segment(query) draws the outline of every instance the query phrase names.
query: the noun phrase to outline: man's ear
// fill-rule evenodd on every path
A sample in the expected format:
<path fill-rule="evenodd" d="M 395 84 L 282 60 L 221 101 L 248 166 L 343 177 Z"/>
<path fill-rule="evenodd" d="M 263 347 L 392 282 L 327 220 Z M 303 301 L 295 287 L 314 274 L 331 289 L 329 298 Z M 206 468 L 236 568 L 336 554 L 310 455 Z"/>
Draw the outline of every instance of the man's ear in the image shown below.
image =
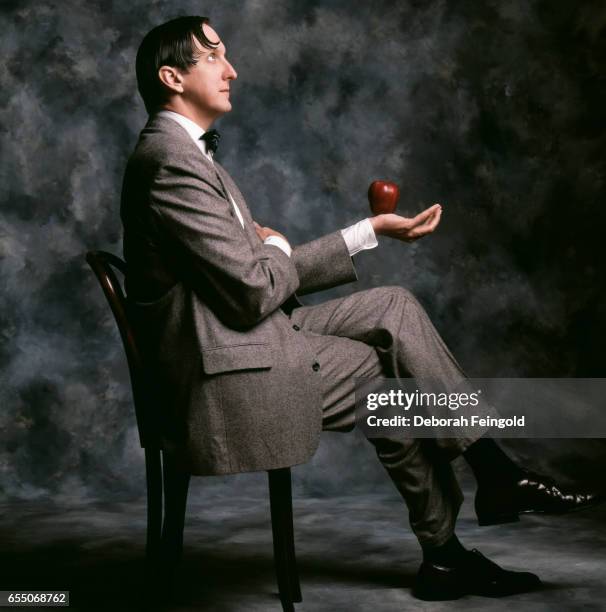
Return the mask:
<path fill-rule="evenodd" d="M 158 72 L 158 76 L 161 82 L 168 88 L 177 93 L 183 93 L 183 78 L 181 72 L 177 68 L 165 65 L 159 68 Z"/>

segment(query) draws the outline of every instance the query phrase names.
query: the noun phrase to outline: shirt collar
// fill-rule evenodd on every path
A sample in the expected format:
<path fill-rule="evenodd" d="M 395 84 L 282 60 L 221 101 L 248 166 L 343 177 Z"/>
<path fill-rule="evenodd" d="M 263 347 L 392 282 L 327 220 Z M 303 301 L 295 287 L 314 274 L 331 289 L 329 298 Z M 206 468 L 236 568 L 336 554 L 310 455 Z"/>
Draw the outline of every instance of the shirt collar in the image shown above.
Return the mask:
<path fill-rule="evenodd" d="M 200 138 L 205 132 L 205 130 L 197 124 L 185 116 L 170 110 L 162 110 L 157 112 L 157 116 L 162 116 L 170 118 L 178 123 L 183 127 L 198 146 L 201 144 Z"/>

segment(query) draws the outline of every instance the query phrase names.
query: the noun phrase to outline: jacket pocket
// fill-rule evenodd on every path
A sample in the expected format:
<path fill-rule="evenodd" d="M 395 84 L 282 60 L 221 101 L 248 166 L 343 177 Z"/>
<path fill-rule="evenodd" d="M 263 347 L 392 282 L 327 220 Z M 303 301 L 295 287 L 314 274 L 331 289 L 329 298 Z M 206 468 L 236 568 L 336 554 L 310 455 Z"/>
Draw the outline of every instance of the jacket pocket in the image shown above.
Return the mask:
<path fill-rule="evenodd" d="M 265 343 L 258 343 L 256 344 L 246 344 L 216 347 L 203 350 L 202 353 L 203 369 L 206 374 L 215 374 L 223 372 L 252 369 L 270 369 L 273 365 L 273 352 L 271 346 Z"/>

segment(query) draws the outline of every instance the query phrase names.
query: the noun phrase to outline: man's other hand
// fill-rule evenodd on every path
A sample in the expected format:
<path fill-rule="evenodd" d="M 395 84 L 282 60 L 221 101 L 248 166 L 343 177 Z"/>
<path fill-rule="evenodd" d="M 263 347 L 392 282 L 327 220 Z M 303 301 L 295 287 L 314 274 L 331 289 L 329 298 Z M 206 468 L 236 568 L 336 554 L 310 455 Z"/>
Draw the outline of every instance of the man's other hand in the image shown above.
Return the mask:
<path fill-rule="evenodd" d="M 276 236 L 282 239 L 288 243 L 287 238 L 282 234 L 268 227 L 263 227 L 254 221 L 253 222 L 254 226 L 257 234 L 262 241 L 271 236 Z"/>
<path fill-rule="evenodd" d="M 435 204 L 412 218 L 407 218 L 392 213 L 384 214 L 380 214 L 370 218 L 370 220 L 376 235 L 383 235 L 403 241 L 408 242 L 412 242 L 424 236 L 433 232 L 439 223 L 441 218 L 442 208 L 440 204 Z"/>

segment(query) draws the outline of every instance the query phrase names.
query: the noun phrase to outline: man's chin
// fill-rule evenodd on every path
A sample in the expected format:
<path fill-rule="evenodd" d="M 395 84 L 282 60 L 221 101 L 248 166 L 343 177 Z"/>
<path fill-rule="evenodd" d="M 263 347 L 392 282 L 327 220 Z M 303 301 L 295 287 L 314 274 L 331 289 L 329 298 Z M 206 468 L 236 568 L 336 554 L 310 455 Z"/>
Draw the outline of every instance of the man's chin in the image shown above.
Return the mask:
<path fill-rule="evenodd" d="M 219 107 L 215 109 L 215 113 L 214 114 L 216 119 L 229 112 L 232 110 L 232 106 L 229 102 L 226 104 L 222 105 Z"/>

